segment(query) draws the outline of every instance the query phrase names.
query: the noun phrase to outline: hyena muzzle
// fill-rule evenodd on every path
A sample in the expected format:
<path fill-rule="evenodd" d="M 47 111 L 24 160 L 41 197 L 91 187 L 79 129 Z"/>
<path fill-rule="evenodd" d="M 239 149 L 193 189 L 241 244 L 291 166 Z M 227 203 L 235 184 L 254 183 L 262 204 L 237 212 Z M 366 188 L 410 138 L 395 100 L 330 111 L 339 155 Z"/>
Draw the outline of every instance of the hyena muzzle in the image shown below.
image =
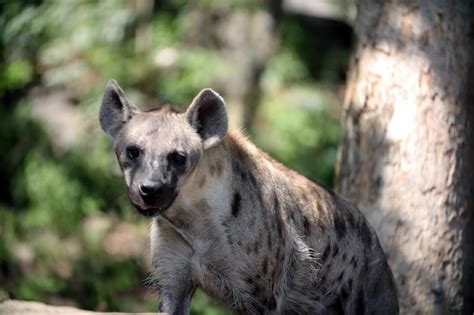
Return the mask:
<path fill-rule="evenodd" d="M 103 129 L 113 139 L 116 156 L 124 175 L 130 200 L 140 213 L 151 218 L 152 279 L 160 295 L 160 310 L 172 314 L 189 314 L 192 295 L 198 287 L 216 301 L 236 313 L 247 314 L 398 314 L 398 304 L 394 280 L 385 256 L 374 231 L 357 209 L 331 191 L 280 164 L 255 146 L 238 132 L 228 130 L 227 115 L 224 101 L 218 94 L 208 88 L 200 92 L 185 112 L 180 112 L 168 106 L 142 113 L 130 100 L 113 79 L 106 88 L 100 111 L 100 122 Z"/>

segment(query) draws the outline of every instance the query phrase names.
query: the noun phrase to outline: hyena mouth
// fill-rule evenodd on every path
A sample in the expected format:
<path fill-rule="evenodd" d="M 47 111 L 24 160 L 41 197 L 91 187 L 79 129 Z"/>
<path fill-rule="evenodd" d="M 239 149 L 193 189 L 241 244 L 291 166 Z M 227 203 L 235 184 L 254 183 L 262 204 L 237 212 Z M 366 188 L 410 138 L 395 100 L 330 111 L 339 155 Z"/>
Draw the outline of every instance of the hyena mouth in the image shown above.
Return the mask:
<path fill-rule="evenodd" d="M 160 214 L 166 211 L 173 203 L 177 195 L 177 193 L 169 198 L 163 202 L 159 205 L 139 205 L 134 202 L 132 202 L 135 207 L 139 213 L 147 217 L 152 217 Z"/>
<path fill-rule="evenodd" d="M 140 214 L 145 216 L 147 217 L 151 217 L 155 216 L 164 211 L 157 207 L 149 207 L 143 208 L 135 204 L 134 205 L 135 207 Z"/>

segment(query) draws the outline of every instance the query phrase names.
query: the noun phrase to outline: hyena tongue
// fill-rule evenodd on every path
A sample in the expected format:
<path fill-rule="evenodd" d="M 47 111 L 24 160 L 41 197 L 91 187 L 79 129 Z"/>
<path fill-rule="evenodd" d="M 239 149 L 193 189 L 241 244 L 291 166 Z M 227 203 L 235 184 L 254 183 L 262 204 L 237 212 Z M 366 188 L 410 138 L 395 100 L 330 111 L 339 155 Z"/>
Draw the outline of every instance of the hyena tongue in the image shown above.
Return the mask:
<path fill-rule="evenodd" d="M 158 208 L 156 206 L 146 205 L 145 205 L 141 208 L 145 210 L 153 209 Z"/>

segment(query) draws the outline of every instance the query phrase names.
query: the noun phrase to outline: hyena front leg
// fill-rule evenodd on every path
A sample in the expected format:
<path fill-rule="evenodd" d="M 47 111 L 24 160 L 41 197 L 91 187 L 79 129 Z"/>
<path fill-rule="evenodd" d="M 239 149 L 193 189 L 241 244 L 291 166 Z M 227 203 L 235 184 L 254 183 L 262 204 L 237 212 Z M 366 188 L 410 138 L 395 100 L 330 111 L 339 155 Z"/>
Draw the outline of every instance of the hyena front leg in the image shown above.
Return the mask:
<path fill-rule="evenodd" d="M 195 290 L 195 286 L 191 285 L 183 286 L 181 282 L 181 284 L 176 284 L 180 286 L 177 290 L 177 285 L 173 288 L 168 287 L 160 290 L 160 301 L 158 307 L 158 312 L 163 312 L 168 314 L 179 315 L 184 315 L 190 313 L 191 301 Z"/>
<path fill-rule="evenodd" d="M 153 227 L 152 229 L 152 254 L 153 276 L 154 280 L 157 284 L 160 295 L 159 311 L 175 315 L 189 314 L 190 310 L 191 302 L 196 286 L 192 278 L 191 271 L 191 258 L 193 253 L 191 248 L 176 235 L 165 233 L 169 231 L 160 231 L 160 236 L 153 238 Z"/>
<path fill-rule="evenodd" d="M 196 287 L 191 278 L 190 265 L 184 263 L 175 255 L 165 254 L 161 250 L 157 268 L 155 270 L 154 275 L 158 284 L 160 296 L 159 311 L 175 315 L 189 314 L 192 297 L 196 288 Z"/>

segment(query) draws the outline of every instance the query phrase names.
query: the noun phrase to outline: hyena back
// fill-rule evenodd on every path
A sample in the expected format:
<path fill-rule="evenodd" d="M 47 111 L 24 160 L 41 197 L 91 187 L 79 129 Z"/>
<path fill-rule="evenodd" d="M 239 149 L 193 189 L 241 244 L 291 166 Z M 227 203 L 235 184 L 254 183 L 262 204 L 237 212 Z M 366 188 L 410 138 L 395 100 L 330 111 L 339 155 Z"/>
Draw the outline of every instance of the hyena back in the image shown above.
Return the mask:
<path fill-rule="evenodd" d="M 357 209 L 335 194 L 274 160 L 238 132 L 227 130 L 227 115 L 223 99 L 210 89 L 203 90 L 194 100 L 185 113 L 166 107 L 142 113 L 125 95 L 115 81 L 110 81 L 105 92 L 100 114 L 101 127 L 113 138 L 117 158 L 125 177 L 130 199 L 140 213 L 151 218 L 152 275 L 161 299 L 159 310 L 173 314 L 188 314 L 194 290 L 200 288 L 213 299 L 236 313 L 251 314 L 398 314 L 398 304 L 393 277 L 385 256 L 374 231 Z"/>

